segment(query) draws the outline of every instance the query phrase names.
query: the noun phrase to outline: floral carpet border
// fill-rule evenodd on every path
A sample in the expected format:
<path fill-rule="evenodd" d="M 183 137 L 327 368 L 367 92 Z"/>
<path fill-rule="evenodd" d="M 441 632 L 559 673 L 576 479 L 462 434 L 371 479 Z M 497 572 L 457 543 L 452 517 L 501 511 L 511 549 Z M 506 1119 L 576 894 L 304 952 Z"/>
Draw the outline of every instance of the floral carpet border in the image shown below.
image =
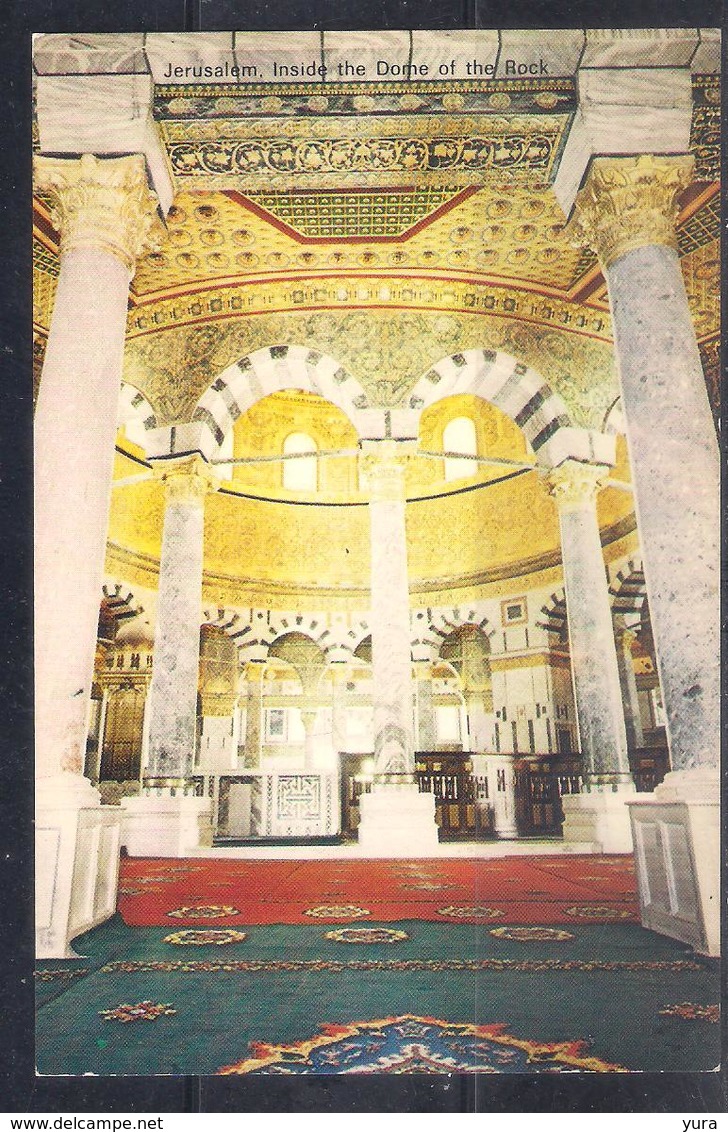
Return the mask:
<path fill-rule="evenodd" d="M 249 959 L 224 961 L 202 960 L 122 960 L 108 963 L 100 968 L 101 974 L 149 972 L 273 972 L 370 970 L 393 971 L 486 971 L 508 972 L 579 971 L 583 972 L 648 971 L 686 972 L 704 970 L 700 963 L 689 960 L 648 960 L 630 961 L 559 959 L 526 960 L 514 959 L 488 958 L 479 960 L 462 959 L 342 960 L 259 960 Z"/>

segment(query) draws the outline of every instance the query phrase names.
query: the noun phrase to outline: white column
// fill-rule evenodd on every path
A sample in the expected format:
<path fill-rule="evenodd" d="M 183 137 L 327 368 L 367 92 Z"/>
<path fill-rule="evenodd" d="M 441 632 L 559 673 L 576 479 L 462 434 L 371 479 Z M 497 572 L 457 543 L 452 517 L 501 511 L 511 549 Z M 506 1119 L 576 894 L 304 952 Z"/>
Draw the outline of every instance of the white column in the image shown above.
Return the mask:
<path fill-rule="evenodd" d="M 431 667 L 428 663 L 417 673 L 416 686 L 417 730 L 417 740 L 418 750 L 424 752 L 437 750 L 437 735 L 435 711 L 433 698 L 434 694 L 433 679 L 431 672 Z"/>
<path fill-rule="evenodd" d="M 246 768 L 259 769 L 261 765 L 263 722 L 263 674 L 264 666 L 260 663 L 249 663 L 246 670 L 246 720 L 245 743 L 245 762 Z"/>
<path fill-rule="evenodd" d="M 414 773 L 413 696 L 405 508 L 405 459 L 398 454 L 396 442 L 381 441 L 369 451 L 365 466 L 370 501 L 372 682 L 373 700 L 375 773 L 379 780 L 397 782 L 412 781 Z"/>
<path fill-rule="evenodd" d="M 632 647 L 637 635 L 618 620 L 615 626 L 615 637 L 617 649 L 617 657 L 623 696 L 624 716 L 628 742 L 635 750 L 644 746 L 644 738 L 633 658 Z"/>
<path fill-rule="evenodd" d="M 433 794 L 420 794 L 415 780 L 413 698 L 405 506 L 405 464 L 408 453 L 403 443 L 383 439 L 367 443 L 363 467 L 370 496 L 371 568 L 370 576 L 375 777 L 372 792 L 360 799 L 359 845 L 368 852 L 378 856 L 431 853 L 438 845 Z"/>
<path fill-rule="evenodd" d="M 518 836 L 516 817 L 516 787 L 515 759 L 513 755 L 488 754 L 486 760 L 488 783 L 489 800 L 493 807 L 494 823 L 494 831 L 499 838 L 512 839 Z"/>
<path fill-rule="evenodd" d="M 88 154 L 78 159 L 35 158 L 36 187 L 50 193 L 53 219 L 61 235 L 61 266 L 35 416 L 35 489 L 34 512 L 35 566 L 36 882 L 36 944 L 38 957 L 70 956 L 69 939 L 113 914 L 115 905 L 119 833 L 119 813 L 99 806 L 99 793 L 82 774 L 102 583 L 129 287 L 137 256 L 154 244 L 158 222 L 156 197 L 148 190 L 145 161 L 140 155 L 102 161 Z M 87 849 L 78 852 L 83 837 Z"/>
<path fill-rule="evenodd" d="M 196 455 L 181 460 L 165 462 L 158 470 L 166 494 L 155 633 L 153 671 L 150 692 L 150 726 L 148 778 L 168 780 L 171 786 L 183 786 L 183 780 L 193 772 L 196 741 L 204 539 L 204 506 L 206 494 L 216 486 L 208 466 Z"/>
<path fill-rule="evenodd" d="M 571 228 L 577 237 L 597 252 L 607 279 L 650 610 L 673 770 L 651 796 L 638 796 L 631 805 L 643 925 L 690 943 L 709 954 L 718 954 L 720 945 L 719 884 L 720 840 L 719 753 L 720 749 L 719 452 L 678 255 L 675 228 L 679 196 L 692 180 L 693 158 L 687 155 L 671 157 L 603 158 L 593 159 L 585 184 L 577 198 Z"/>
<path fill-rule="evenodd" d="M 547 484 L 559 510 L 563 570 L 567 604 L 570 650 L 584 772 L 590 776 L 626 775 L 629 771 L 625 725 L 608 587 L 600 540 L 596 506 L 596 494 L 608 472 L 606 467 L 568 460 L 548 474 Z"/>
<path fill-rule="evenodd" d="M 144 158 L 137 156 L 102 161 L 88 154 L 78 159 L 35 158 L 36 186 L 52 194 L 54 220 L 61 232 L 61 266 L 35 415 L 35 492 L 36 756 L 39 781 L 67 771 L 80 776 L 82 769 L 103 573 L 129 285 L 136 257 L 152 244 L 157 217 L 157 200 L 148 188 Z"/>
<path fill-rule="evenodd" d="M 305 735 L 304 748 L 304 770 L 308 772 L 313 771 L 315 760 L 316 732 L 317 709 L 303 709 L 300 713 Z"/>

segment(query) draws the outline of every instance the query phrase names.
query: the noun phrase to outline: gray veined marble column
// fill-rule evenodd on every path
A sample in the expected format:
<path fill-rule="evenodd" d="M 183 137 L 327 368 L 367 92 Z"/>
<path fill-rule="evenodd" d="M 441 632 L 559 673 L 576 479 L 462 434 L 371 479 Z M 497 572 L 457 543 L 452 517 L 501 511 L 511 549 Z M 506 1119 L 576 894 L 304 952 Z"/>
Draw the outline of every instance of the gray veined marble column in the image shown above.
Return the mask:
<path fill-rule="evenodd" d="M 623 697 L 624 714 L 628 743 L 633 748 L 638 749 L 644 746 L 644 737 L 640 712 L 637 686 L 632 651 L 632 646 L 636 638 L 635 632 L 627 628 L 620 619 L 616 619 L 615 634 L 618 664 Z"/>
<path fill-rule="evenodd" d="M 598 252 L 607 278 L 645 572 L 673 768 L 718 767 L 719 752 L 720 669 L 719 664 L 719 459 L 717 441 L 676 246 L 675 227 L 678 194 L 690 183 L 693 161 L 690 156 L 595 159 L 575 206 L 571 229 Z"/>
<path fill-rule="evenodd" d="M 434 684 L 429 663 L 424 669 L 418 672 L 416 686 L 417 721 L 417 734 L 418 750 L 424 752 L 437 750 L 437 726 L 434 702 Z"/>
<path fill-rule="evenodd" d="M 206 494 L 216 486 L 214 479 L 205 462 L 196 456 L 164 464 L 158 471 L 165 485 L 166 501 L 162 541 L 153 670 L 150 694 L 150 728 L 148 777 L 169 780 L 170 785 L 180 785 L 193 771 L 195 753 L 204 541 L 204 506 Z"/>
<path fill-rule="evenodd" d="M 568 460 L 548 474 L 547 485 L 559 509 L 563 571 L 567 605 L 571 659 L 584 772 L 590 776 L 628 775 L 629 769 L 622 698 L 607 581 L 600 540 L 595 498 L 601 481 L 609 473 L 606 467 Z"/>

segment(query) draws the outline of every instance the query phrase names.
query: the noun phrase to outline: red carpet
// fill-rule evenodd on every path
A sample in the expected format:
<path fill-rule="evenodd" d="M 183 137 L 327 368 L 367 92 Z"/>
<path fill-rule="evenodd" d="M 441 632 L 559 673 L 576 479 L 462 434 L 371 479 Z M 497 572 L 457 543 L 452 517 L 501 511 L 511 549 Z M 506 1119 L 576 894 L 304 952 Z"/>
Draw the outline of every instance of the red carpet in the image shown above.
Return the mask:
<path fill-rule="evenodd" d="M 440 922 L 526 924 L 558 924 L 639 922 L 635 875 L 631 856 L 536 856 L 487 860 L 457 859 L 399 860 L 334 860 L 122 859 L 119 888 L 119 913 L 129 926 L 191 925 L 230 926 L 238 924 L 387 922 L 416 919 Z"/>

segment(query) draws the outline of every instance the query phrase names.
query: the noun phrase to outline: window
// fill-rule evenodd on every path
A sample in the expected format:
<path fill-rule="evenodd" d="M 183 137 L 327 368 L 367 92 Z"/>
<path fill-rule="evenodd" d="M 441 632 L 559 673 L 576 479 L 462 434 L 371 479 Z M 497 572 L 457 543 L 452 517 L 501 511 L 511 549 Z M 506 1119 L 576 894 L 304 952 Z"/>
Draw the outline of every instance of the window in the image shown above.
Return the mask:
<path fill-rule="evenodd" d="M 283 456 L 290 456 L 304 454 L 295 459 L 291 459 L 283 461 L 283 487 L 290 491 L 313 492 L 317 491 L 317 446 L 311 437 L 304 433 L 291 433 L 285 440 L 283 446 Z"/>
<path fill-rule="evenodd" d="M 445 427 L 443 434 L 443 450 L 447 452 L 456 452 L 464 456 L 469 455 L 473 456 L 477 454 L 477 442 L 475 425 L 472 419 L 465 417 L 458 417 L 451 420 Z M 478 469 L 477 461 L 455 457 L 446 457 L 445 462 L 445 478 L 446 482 L 475 475 Z"/>
<path fill-rule="evenodd" d="M 286 738 L 286 714 L 284 709 L 268 709 L 266 713 L 266 740 L 273 742 L 283 742 Z"/>

